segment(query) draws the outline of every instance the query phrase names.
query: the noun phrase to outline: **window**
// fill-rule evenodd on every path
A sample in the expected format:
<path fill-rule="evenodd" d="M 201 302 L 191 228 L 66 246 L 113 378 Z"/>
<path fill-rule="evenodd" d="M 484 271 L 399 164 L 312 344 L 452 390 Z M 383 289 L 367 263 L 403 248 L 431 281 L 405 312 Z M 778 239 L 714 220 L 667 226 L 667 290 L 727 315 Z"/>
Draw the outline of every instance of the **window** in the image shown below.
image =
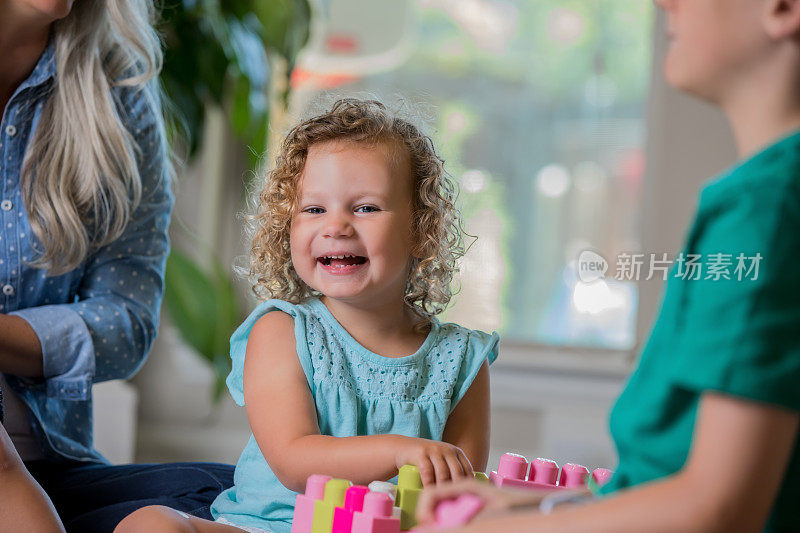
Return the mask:
<path fill-rule="evenodd" d="M 395 95 L 430 105 L 434 140 L 451 175 L 461 184 L 460 202 L 467 232 L 478 237 L 462 261 L 459 294 L 443 318 L 474 328 L 500 331 L 506 340 L 554 345 L 628 350 L 634 346 L 638 298 L 635 282 L 615 280 L 613 259 L 605 279 L 591 284 L 578 283 L 576 264 L 580 251 L 592 249 L 609 259 L 641 248 L 638 226 L 644 168 L 645 104 L 650 76 L 653 4 L 639 0 L 419 0 L 364 3 L 357 0 L 330 0 L 319 7 L 319 24 L 308 53 L 300 60 L 296 77 L 295 106 L 302 109 L 319 90 L 344 95 L 372 93 L 392 103 Z"/>

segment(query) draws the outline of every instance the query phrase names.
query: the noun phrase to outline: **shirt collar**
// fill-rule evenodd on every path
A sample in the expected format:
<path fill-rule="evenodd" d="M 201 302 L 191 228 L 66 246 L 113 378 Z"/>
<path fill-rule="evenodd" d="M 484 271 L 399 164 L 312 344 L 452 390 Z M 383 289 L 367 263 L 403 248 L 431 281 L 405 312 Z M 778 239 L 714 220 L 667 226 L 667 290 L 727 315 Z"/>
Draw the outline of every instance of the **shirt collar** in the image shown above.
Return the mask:
<path fill-rule="evenodd" d="M 731 167 L 707 183 L 703 188 L 701 194 L 701 204 L 706 204 L 718 198 L 728 198 L 731 192 L 739 193 L 744 188 L 753 186 L 760 187 L 765 186 L 764 178 L 771 175 L 784 182 L 797 182 L 797 173 L 796 169 L 800 168 L 800 129 L 791 132 L 749 157 L 736 163 Z"/>
<path fill-rule="evenodd" d="M 56 72 L 55 51 L 55 45 L 53 37 L 51 36 L 45 49 L 32 72 L 24 82 L 19 86 L 18 91 L 22 90 L 29 87 L 35 87 L 43 84 L 55 76 Z"/>

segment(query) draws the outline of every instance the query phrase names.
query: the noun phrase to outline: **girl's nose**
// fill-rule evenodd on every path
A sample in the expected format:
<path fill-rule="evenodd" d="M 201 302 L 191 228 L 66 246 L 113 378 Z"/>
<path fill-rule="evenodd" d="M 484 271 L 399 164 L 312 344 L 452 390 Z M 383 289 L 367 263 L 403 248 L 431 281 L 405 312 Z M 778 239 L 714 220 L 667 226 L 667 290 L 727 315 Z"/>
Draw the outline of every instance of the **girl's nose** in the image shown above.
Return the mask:
<path fill-rule="evenodd" d="M 351 237 L 354 233 L 354 229 L 347 217 L 336 213 L 331 212 L 326 218 L 324 227 L 323 228 L 323 235 L 326 237 Z"/>

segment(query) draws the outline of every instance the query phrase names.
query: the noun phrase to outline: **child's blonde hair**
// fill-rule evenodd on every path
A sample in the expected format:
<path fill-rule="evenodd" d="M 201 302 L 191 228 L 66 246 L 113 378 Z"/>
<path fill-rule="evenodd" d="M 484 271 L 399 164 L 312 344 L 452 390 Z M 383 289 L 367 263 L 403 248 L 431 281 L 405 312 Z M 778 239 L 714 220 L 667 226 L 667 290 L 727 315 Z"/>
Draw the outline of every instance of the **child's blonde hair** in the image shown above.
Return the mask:
<path fill-rule="evenodd" d="M 415 241 L 405 300 L 415 313 L 427 320 L 444 310 L 452 296 L 451 281 L 456 270 L 456 262 L 464 252 L 460 215 L 455 206 L 456 186 L 443 168 L 444 160 L 437 155 L 432 140 L 410 121 L 400 118 L 378 101 L 347 98 L 336 101 L 329 111 L 298 124 L 288 133 L 277 156 L 275 168 L 267 173 L 265 185 L 259 194 L 257 210 L 251 219 L 254 231 L 250 254 L 250 277 L 255 280 L 252 288 L 258 299 L 277 298 L 296 303 L 318 294 L 299 277 L 292 264 L 289 241 L 291 222 L 297 198 L 297 188 L 310 146 L 329 141 L 343 141 L 373 145 L 384 143 L 404 148 L 408 154 L 409 167 L 414 186 L 412 220 Z"/>

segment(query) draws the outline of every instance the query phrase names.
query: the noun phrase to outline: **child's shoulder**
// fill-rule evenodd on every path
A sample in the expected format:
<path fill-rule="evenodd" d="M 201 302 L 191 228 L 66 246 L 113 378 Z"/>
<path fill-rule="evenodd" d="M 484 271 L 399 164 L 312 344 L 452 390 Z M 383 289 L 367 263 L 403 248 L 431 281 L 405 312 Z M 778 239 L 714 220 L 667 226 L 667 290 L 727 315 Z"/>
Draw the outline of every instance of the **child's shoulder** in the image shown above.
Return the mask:
<path fill-rule="evenodd" d="M 247 338 L 257 323 L 261 328 L 263 324 L 279 324 L 285 327 L 293 323 L 299 318 L 307 317 L 312 314 L 311 306 L 309 302 L 295 303 L 279 299 L 269 299 L 258 304 L 234 333 L 233 338 Z"/>
<path fill-rule="evenodd" d="M 230 354 L 232 361 L 232 368 L 227 380 L 228 387 L 234 400 L 240 405 L 244 405 L 242 382 L 244 371 L 244 363 L 248 350 L 257 349 L 261 346 L 270 348 L 267 352 L 273 356 L 289 356 L 293 359 L 299 357 L 304 370 L 310 372 L 307 361 L 310 359 L 303 343 L 295 340 L 304 337 L 307 322 L 311 313 L 307 302 L 297 304 L 277 299 L 271 299 L 259 303 L 232 335 L 230 342 Z"/>
<path fill-rule="evenodd" d="M 465 356 L 476 356 L 480 358 L 488 357 L 490 363 L 496 359 L 498 351 L 499 337 L 497 332 L 488 333 L 482 330 L 472 329 L 450 322 L 438 324 L 437 346 L 443 355 L 463 354 Z"/>

